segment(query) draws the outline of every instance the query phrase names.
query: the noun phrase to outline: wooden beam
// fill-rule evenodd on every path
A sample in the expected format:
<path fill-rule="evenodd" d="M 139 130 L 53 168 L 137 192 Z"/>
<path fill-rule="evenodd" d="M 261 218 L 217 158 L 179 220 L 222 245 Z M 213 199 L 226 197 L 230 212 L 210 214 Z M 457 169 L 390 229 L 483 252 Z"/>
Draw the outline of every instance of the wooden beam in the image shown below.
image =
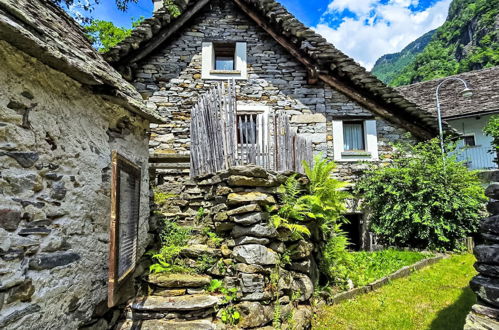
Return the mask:
<path fill-rule="evenodd" d="M 409 121 L 401 119 L 387 110 L 376 102 L 369 99 L 350 86 L 329 75 L 319 74 L 317 77 L 325 83 L 376 114 L 384 118 L 391 123 L 396 124 L 408 130 L 421 139 L 428 139 L 434 137 L 434 134 L 422 127 L 414 124 Z M 291 43 L 284 37 L 273 29 L 267 22 L 263 21 L 259 14 L 257 13 L 245 3 L 241 0 L 233 0 L 240 8 L 244 12 L 252 19 L 275 40 L 310 71 L 315 70 L 315 63 L 301 52 L 296 46 Z"/>
<path fill-rule="evenodd" d="M 144 58 L 153 51 L 165 41 L 182 27 L 197 13 L 206 5 L 211 1 L 209 0 L 200 0 L 192 7 L 188 9 L 179 16 L 174 22 L 171 26 L 168 26 L 160 32 L 154 36 L 154 38 L 148 42 L 145 46 L 140 48 L 140 49 L 134 56 L 132 55 L 130 60 L 127 62 L 134 63 Z"/>

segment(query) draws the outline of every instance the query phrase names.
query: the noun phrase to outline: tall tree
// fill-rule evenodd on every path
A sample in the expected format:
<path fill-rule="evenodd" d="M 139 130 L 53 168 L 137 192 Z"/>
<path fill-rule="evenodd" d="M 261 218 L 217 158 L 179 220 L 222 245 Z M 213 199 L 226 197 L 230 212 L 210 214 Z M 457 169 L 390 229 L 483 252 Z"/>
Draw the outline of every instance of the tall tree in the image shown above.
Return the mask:
<path fill-rule="evenodd" d="M 85 31 L 87 36 L 94 46 L 96 48 L 103 53 L 109 51 L 113 47 L 126 38 L 131 35 L 132 29 L 122 28 L 124 27 L 118 27 L 109 21 L 99 20 L 92 20 L 90 23 L 84 26 Z M 143 17 L 139 18 L 141 19 L 135 20 L 132 17 L 132 27 L 134 28 L 138 26 L 142 21 Z"/>

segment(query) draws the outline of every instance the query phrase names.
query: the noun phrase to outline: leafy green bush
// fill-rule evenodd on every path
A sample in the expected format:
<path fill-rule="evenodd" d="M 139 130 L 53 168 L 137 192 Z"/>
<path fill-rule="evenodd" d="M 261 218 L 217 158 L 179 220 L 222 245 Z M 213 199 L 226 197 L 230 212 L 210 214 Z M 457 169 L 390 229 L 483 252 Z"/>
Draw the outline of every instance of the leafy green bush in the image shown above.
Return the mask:
<path fill-rule="evenodd" d="M 492 147 L 493 145 L 493 151 L 495 152 L 496 156 L 496 161 L 499 166 L 499 115 L 494 115 L 496 116 L 492 116 L 484 129 L 484 133 L 489 136 L 493 138 Z"/>
<path fill-rule="evenodd" d="M 367 172 L 356 187 L 356 192 L 363 201 L 363 206 L 371 215 L 371 230 L 378 235 L 382 243 L 398 246 L 410 246 L 423 249 L 454 250 L 462 248 L 462 240 L 476 231 L 485 199 L 484 193 L 476 172 L 469 171 L 464 164 L 456 160 L 455 146 L 447 145 L 448 154 L 442 155 L 438 139 L 413 145 L 401 144 L 397 146 L 398 151 L 394 155 L 393 162 L 387 166 L 377 167 Z"/>

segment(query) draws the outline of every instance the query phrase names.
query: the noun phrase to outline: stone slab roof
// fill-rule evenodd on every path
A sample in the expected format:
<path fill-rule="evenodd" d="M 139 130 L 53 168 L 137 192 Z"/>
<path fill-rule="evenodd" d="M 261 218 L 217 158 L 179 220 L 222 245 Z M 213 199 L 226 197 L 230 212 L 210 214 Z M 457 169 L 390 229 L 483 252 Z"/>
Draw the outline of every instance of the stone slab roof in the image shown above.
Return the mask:
<path fill-rule="evenodd" d="M 368 72 L 360 65 L 337 49 L 324 38 L 303 24 L 291 14 L 280 4 L 273 0 L 225 0 L 234 2 L 260 26 L 270 34 L 279 43 L 308 68 L 312 75 L 330 85 L 373 112 L 394 124 L 402 127 L 413 133 L 417 138 L 426 139 L 436 136 L 437 132 L 436 118 L 430 113 L 421 110 L 419 106 L 403 97 L 400 92 L 386 85 Z M 165 42 L 197 13 L 211 2 L 216 0 L 175 0 L 182 10 L 182 15 L 176 18 L 171 17 L 165 10 L 157 11 L 152 18 L 147 19 L 138 27 L 134 30 L 131 36 L 105 54 L 105 58 L 114 66 L 124 73 L 126 77 L 132 79 L 130 71 L 137 62 L 146 57 L 155 49 Z"/>
<path fill-rule="evenodd" d="M 155 123 L 164 122 L 155 111 L 147 109 L 141 97 L 131 84 L 124 79 L 118 72 L 103 59 L 102 55 L 95 51 L 79 25 L 61 9 L 47 0 L 0 0 L 0 38 L 52 68 L 64 73 L 87 87 L 107 100 L 120 105 L 132 112 Z"/>
<path fill-rule="evenodd" d="M 467 117 L 482 115 L 489 113 L 499 113 L 499 65 L 492 68 L 469 72 L 445 78 L 423 82 L 397 88 L 406 98 L 417 104 L 426 111 L 436 114 L 436 98 L 435 94 L 437 86 L 444 80 L 450 78 L 460 78 L 466 81 L 471 89 L 473 89 L 473 96 L 468 99 L 461 97 L 460 93 L 464 88 L 462 83 L 453 80 L 445 83 L 440 90 L 440 101 L 443 118 L 447 119 Z"/>

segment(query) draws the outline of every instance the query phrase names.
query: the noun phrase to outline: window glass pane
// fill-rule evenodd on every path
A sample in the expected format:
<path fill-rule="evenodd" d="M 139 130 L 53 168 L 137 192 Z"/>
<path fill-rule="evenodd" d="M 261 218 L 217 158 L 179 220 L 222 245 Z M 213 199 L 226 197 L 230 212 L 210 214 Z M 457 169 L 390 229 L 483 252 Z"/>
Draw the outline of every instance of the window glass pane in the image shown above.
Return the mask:
<path fill-rule="evenodd" d="M 476 146 L 475 137 L 472 135 L 468 136 L 464 136 L 464 145 L 467 146 L 471 147 Z"/>
<path fill-rule="evenodd" d="M 238 125 L 237 127 L 238 133 L 237 135 L 238 143 L 249 144 L 256 144 L 257 134 L 257 125 L 256 121 L 257 119 L 257 115 L 238 115 Z"/>
<path fill-rule="evenodd" d="M 234 58 L 232 57 L 227 57 L 218 56 L 215 60 L 215 70 L 234 70 Z"/>
<path fill-rule="evenodd" d="M 365 150 L 364 136 L 363 123 L 361 122 L 344 122 L 343 125 L 344 147 L 344 151 Z"/>

